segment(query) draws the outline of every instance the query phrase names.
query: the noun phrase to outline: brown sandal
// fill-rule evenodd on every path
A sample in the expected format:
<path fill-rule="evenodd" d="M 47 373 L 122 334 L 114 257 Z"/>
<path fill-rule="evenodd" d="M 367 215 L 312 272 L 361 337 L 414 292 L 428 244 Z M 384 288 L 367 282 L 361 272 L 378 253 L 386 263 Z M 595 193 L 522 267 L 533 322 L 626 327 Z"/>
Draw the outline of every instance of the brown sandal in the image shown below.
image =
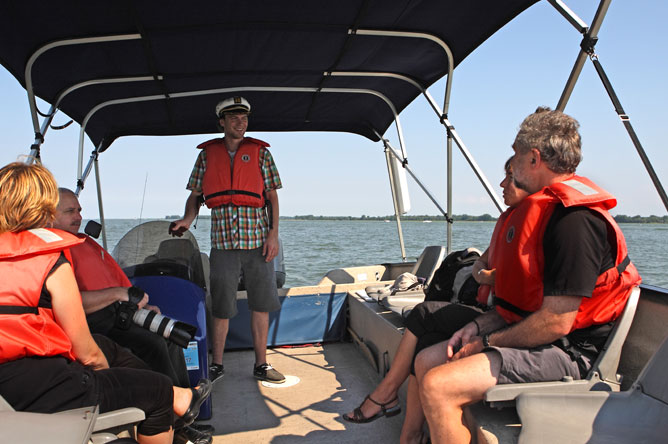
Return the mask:
<path fill-rule="evenodd" d="M 384 404 L 374 401 L 368 394 L 358 408 L 355 408 L 352 416 L 346 414 L 342 415 L 344 420 L 355 423 L 369 423 L 384 416 L 389 418 L 390 417 L 395 416 L 402 412 L 399 403 L 391 407 L 385 407 L 391 403 L 397 401 L 398 398 L 396 397 Z M 373 403 L 381 407 L 381 411 L 370 417 L 365 417 L 360 409 L 367 399 Z"/>

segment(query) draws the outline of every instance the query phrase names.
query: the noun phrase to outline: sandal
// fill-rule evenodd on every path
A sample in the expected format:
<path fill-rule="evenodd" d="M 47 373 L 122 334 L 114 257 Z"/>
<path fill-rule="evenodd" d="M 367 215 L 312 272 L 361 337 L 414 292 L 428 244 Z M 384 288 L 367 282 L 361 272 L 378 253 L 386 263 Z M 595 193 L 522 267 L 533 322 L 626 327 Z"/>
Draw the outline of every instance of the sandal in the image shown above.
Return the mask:
<path fill-rule="evenodd" d="M 346 414 L 342 415 L 344 420 L 355 423 L 368 423 L 384 416 L 389 418 L 398 415 L 401 411 L 401 407 L 398 403 L 391 407 L 385 407 L 391 403 L 397 401 L 398 398 L 396 397 L 384 404 L 377 402 L 367 395 L 359 407 L 355 408 L 352 417 Z M 370 417 L 365 417 L 360 409 L 366 400 L 368 400 L 381 407 L 381 411 Z"/>

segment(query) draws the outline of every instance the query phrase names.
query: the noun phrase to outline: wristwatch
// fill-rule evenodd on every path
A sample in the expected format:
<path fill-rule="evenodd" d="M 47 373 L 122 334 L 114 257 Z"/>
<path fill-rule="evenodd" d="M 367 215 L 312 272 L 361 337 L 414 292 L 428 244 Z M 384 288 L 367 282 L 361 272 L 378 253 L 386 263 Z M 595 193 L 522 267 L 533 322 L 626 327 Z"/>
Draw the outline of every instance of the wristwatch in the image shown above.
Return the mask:
<path fill-rule="evenodd" d="M 482 343 L 485 348 L 490 346 L 489 341 L 490 334 L 486 334 L 482 336 Z"/>

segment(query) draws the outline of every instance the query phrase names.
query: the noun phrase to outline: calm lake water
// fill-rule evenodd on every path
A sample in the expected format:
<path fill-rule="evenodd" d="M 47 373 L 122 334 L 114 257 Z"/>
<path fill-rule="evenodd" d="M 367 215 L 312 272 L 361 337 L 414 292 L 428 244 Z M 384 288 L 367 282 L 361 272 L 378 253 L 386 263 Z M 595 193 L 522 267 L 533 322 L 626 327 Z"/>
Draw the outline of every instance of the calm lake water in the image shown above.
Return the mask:
<path fill-rule="evenodd" d="M 342 267 L 402 261 L 395 222 L 369 221 L 318 221 L 280 220 L 280 236 L 283 243 L 286 272 L 286 286 L 291 287 L 316 284 L 328 270 Z M 630 256 L 640 272 L 644 283 L 668 288 L 668 224 L 620 224 L 626 237 Z M 406 253 L 409 260 L 415 260 L 426 245 L 444 245 L 446 237 L 446 222 L 424 222 L 402 221 Z M 462 249 L 471 246 L 484 250 L 487 246 L 494 226 L 494 222 L 455 222 L 453 230 L 453 250 Z M 109 219 L 107 223 L 108 248 L 111 252 L 119 239 L 130 229 L 140 222 L 135 219 Z M 200 220 L 192 230 L 202 251 L 208 253 L 210 249 L 210 220 Z"/>

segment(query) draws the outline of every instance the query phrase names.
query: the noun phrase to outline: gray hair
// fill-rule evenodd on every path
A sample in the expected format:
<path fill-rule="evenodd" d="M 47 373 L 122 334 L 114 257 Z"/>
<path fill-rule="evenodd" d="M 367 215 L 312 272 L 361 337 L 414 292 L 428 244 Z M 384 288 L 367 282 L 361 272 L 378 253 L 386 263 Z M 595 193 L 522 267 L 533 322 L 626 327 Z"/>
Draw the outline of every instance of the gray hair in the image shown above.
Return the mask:
<path fill-rule="evenodd" d="M 539 151 L 542 159 L 551 171 L 561 174 L 568 173 L 574 173 L 582 158 L 581 151 L 581 137 L 579 133 L 579 123 L 573 118 L 561 112 L 545 107 L 539 107 L 535 112 L 527 117 L 522 123 L 514 142 L 514 148 L 521 153 L 525 153 L 534 148 Z"/>

